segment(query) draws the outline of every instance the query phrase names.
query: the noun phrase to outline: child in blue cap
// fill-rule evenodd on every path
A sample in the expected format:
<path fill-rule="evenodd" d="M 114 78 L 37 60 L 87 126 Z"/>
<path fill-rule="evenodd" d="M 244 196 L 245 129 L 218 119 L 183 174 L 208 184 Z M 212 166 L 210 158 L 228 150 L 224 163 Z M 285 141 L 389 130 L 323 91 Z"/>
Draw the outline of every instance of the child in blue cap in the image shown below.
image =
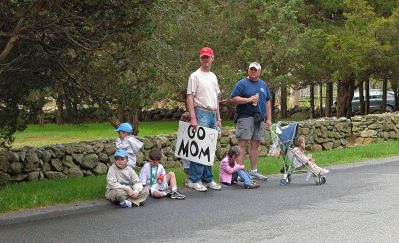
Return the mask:
<path fill-rule="evenodd" d="M 117 149 L 122 149 L 128 152 L 128 165 L 133 168 L 136 166 L 136 153 L 142 148 L 143 144 L 142 142 L 132 135 L 133 131 L 133 127 L 131 124 L 127 123 L 121 123 L 117 129 L 114 131 L 118 132 L 119 136 L 116 140 L 116 144 L 115 144 Z"/>
<path fill-rule="evenodd" d="M 112 202 L 117 203 L 123 208 L 130 207 L 135 207 L 142 206 L 149 194 L 147 190 L 144 189 L 142 184 L 138 176 L 134 170 L 129 166 L 127 166 L 128 162 L 128 153 L 122 149 L 118 149 L 114 154 L 115 163 L 109 168 L 107 176 L 106 198 Z"/>

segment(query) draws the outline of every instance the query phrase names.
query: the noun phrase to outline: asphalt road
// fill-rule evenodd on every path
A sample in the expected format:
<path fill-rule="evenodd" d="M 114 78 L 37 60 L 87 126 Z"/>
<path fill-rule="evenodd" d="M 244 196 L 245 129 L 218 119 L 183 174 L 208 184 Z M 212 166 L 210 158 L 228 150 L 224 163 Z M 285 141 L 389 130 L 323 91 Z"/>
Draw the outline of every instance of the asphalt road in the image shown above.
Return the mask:
<path fill-rule="evenodd" d="M 279 175 L 271 176 L 268 182 L 260 182 L 261 188 L 253 190 L 246 190 L 236 186 L 224 187 L 222 191 L 195 192 L 187 189 L 182 190 L 188 197 L 183 202 L 169 199 L 149 199 L 144 207 L 123 209 L 107 203 L 100 203 L 100 206 L 86 207 L 74 210 L 59 210 L 55 213 L 39 214 L 34 217 L 2 221 L 0 215 L 0 242 L 205 242 L 359 242 L 398 242 L 399 235 L 399 157 L 386 159 L 359 163 L 350 166 L 332 167 L 325 185 L 317 186 L 311 181 L 305 182 L 305 175 L 295 175 L 290 185 L 279 186 Z"/>

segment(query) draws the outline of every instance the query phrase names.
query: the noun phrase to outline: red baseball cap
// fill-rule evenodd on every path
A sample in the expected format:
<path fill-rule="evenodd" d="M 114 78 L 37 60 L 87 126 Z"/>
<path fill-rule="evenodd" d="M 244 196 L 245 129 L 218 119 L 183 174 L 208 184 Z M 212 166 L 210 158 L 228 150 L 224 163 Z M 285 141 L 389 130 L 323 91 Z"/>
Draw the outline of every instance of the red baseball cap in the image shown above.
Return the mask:
<path fill-rule="evenodd" d="M 203 47 L 200 51 L 200 57 L 205 56 L 212 56 L 214 53 L 212 49 L 208 47 Z"/>

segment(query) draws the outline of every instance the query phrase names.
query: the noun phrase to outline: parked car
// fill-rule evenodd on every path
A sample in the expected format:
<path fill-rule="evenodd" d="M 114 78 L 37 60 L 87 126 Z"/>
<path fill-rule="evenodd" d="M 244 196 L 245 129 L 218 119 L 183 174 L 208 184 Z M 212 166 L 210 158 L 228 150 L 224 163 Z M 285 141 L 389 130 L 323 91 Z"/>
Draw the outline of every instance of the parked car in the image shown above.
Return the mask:
<path fill-rule="evenodd" d="M 369 94 L 369 100 L 370 98 L 369 104 L 370 112 L 380 111 L 382 106 L 382 99 L 383 91 L 380 89 L 370 89 Z M 394 92 L 392 91 L 387 91 L 387 93 L 386 112 L 394 112 L 395 110 L 395 101 Z M 354 94 L 352 101 L 352 110 L 354 114 L 359 113 L 360 111 L 360 104 L 359 93 L 357 90 Z M 331 107 L 333 115 L 337 114 L 336 113 L 336 106 L 337 102 L 335 100 L 334 103 L 332 107 Z"/>
<path fill-rule="evenodd" d="M 370 111 L 382 110 L 381 109 L 382 105 L 382 101 L 383 91 L 380 89 L 370 89 L 369 96 L 369 105 Z M 392 91 L 387 91 L 386 112 L 391 112 L 395 111 L 395 99 L 394 92 Z M 360 110 L 360 106 L 359 91 L 355 92 L 352 101 L 352 110 L 355 112 Z"/>

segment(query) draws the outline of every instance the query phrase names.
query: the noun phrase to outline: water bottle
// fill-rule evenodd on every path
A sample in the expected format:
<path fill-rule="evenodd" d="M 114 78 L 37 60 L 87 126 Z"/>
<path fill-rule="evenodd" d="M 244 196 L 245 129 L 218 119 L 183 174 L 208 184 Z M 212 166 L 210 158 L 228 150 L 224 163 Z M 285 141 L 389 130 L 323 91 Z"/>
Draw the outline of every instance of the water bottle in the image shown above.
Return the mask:
<path fill-rule="evenodd" d="M 256 93 L 255 97 L 257 97 L 257 100 L 252 103 L 254 105 L 252 106 L 257 106 L 259 98 L 259 93 Z"/>

